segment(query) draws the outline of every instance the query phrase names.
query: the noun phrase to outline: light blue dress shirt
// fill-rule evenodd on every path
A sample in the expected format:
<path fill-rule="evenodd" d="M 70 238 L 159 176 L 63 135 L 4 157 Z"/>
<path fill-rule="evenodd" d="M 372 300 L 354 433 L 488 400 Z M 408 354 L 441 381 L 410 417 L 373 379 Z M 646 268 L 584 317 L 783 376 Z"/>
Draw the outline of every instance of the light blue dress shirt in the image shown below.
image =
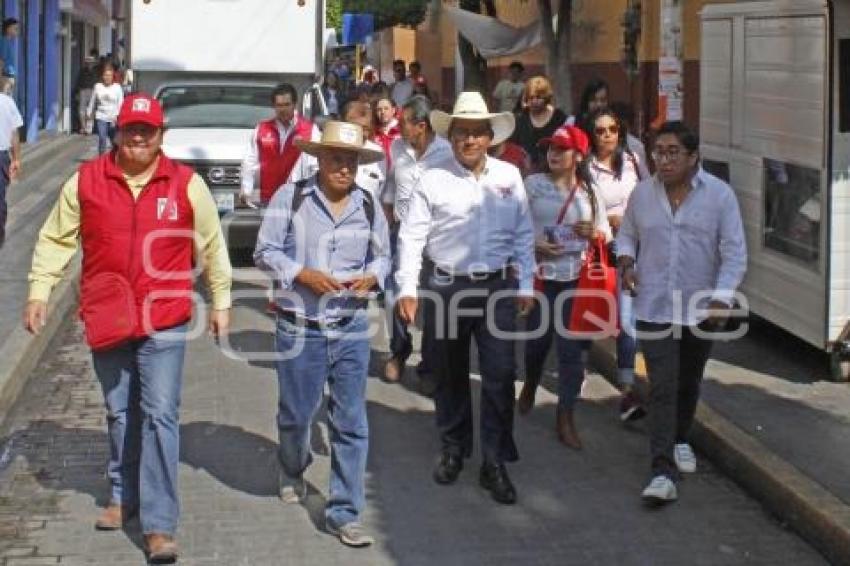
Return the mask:
<path fill-rule="evenodd" d="M 256 265 L 271 275 L 276 284 L 276 303 L 281 309 L 293 312 L 312 320 L 329 323 L 351 315 L 353 310 L 365 306 L 365 301 L 346 293 L 320 296 L 294 280 L 297 275 L 304 267 L 322 271 L 343 282 L 367 274 L 373 274 L 382 287 L 391 264 L 388 225 L 379 201 L 374 202 L 374 221 L 371 229 L 364 205 L 365 197 L 362 189 L 355 186 L 345 210 L 336 221 L 331 215 L 328 201 L 318 184 L 317 176 L 312 176 L 303 190 L 305 198 L 294 216 L 290 213 L 295 184 L 288 184 L 277 191 L 266 210 L 259 233 L 254 255 Z"/>

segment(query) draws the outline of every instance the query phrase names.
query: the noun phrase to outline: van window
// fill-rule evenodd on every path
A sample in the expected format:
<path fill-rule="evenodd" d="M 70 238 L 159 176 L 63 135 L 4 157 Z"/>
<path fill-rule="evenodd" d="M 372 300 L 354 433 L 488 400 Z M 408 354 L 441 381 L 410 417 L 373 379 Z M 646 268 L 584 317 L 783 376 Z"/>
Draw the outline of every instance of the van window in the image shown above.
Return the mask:
<path fill-rule="evenodd" d="M 802 261 L 812 267 L 817 267 L 820 254 L 822 201 L 821 196 L 821 171 L 814 169 L 764 157 L 764 217 L 763 240 L 765 247 Z"/>
<path fill-rule="evenodd" d="M 850 132 L 850 39 L 841 39 L 839 43 L 839 131 L 843 133 Z"/>

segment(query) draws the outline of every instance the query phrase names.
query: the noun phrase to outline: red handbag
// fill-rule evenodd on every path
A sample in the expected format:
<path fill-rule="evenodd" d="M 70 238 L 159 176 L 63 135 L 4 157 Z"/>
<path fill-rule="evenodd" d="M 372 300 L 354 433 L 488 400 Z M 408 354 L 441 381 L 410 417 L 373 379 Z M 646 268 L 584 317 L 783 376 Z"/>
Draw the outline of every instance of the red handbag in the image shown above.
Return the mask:
<path fill-rule="evenodd" d="M 97 351 L 110 349 L 133 338 L 138 322 L 135 294 L 129 282 L 123 275 L 112 272 L 105 272 L 86 280 L 81 292 L 80 317 L 84 323 L 86 340 L 92 350 Z"/>
<path fill-rule="evenodd" d="M 610 265 L 607 248 L 602 237 L 598 237 L 591 241 L 585 260 L 581 268 L 567 327 L 570 332 L 589 335 L 581 337 L 596 339 L 617 336 L 619 328 L 619 321 L 617 303 L 617 277 L 616 268 Z"/>

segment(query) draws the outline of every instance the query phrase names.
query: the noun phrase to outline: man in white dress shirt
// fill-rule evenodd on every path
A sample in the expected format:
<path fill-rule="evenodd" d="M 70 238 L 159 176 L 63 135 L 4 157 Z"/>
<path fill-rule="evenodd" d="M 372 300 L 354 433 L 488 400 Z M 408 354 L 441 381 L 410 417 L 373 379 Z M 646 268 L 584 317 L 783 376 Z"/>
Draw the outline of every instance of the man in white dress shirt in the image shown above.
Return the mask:
<path fill-rule="evenodd" d="M 398 268 L 397 238 L 400 222 L 406 215 L 414 188 L 425 171 L 453 156 L 451 145 L 442 137 L 436 135 L 430 123 L 430 114 L 433 108 L 431 101 L 425 96 L 417 95 L 407 101 L 402 107 L 400 126 L 402 137 L 394 140 L 390 148 L 392 168 L 383 197 L 384 203 L 392 209 L 391 243 L 394 257 L 394 267 Z M 388 284 L 388 307 L 393 310 L 391 316 L 390 357 L 384 366 L 384 377 L 389 382 L 396 382 L 400 380 L 407 359 L 413 350 L 412 339 L 405 323 L 394 308 L 395 284 Z M 430 337 L 423 333 L 421 373 L 431 373 L 426 359 Z"/>
<path fill-rule="evenodd" d="M 490 114 L 480 92 L 461 92 L 451 115 L 435 110 L 430 117 L 432 126 L 438 134 L 448 137 L 454 152 L 453 158 L 426 171 L 415 188 L 399 234 L 400 265 L 396 278 L 401 291 L 397 306 L 403 321 L 413 322 L 418 306 L 417 289 L 424 250 L 435 266 L 428 282 L 429 300 L 435 300 L 434 337 L 431 352 L 438 385 L 435 394 L 437 424 L 443 449 L 433 475 L 437 484 L 454 484 L 463 466 L 463 459 L 471 456 L 474 426 L 469 368 L 470 338 L 476 339 L 481 377 L 481 449 L 483 461 L 479 481 L 498 503 L 514 504 L 517 496 L 504 464 L 519 459 L 513 435 L 515 361 L 512 342 L 499 333 L 514 331 L 517 312 L 528 314 L 533 302 L 533 228 L 523 183 L 517 167 L 486 155 L 488 147 L 506 140 L 514 129 L 514 117 L 511 113 Z"/>
<path fill-rule="evenodd" d="M 638 184 L 630 198 L 616 241 L 623 286 L 633 292 L 639 344 L 645 358 L 650 382 L 649 422 L 652 480 L 642 494 L 645 501 L 655 504 L 676 500 L 679 473 L 693 473 L 696 469 L 696 458 L 686 438 L 698 403 L 700 385 L 712 343 L 710 332 L 725 326 L 736 290 L 746 272 L 747 254 L 742 221 L 736 196 L 729 185 L 703 170 L 699 163 L 699 138 L 681 122 L 666 122 L 658 131 L 652 153 L 657 169 L 657 175 Z"/>

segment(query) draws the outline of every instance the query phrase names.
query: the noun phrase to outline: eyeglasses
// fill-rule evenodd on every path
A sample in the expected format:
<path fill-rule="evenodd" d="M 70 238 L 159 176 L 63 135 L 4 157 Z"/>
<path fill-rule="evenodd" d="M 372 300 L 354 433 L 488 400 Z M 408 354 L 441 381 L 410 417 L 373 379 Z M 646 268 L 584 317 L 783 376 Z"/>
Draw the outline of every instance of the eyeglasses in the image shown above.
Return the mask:
<path fill-rule="evenodd" d="M 619 135 L 620 129 L 618 125 L 614 124 L 606 127 L 602 126 L 603 127 L 596 127 L 594 130 L 595 135 L 600 136 L 604 135 L 607 133 L 611 135 Z"/>
<path fill-rule="evenodd" d="M 468 128 L 456 127 L 451 130 L 451 138 L 458 140 L 465 140 L 470 137 L 478 138 L 491 135 L 491 130 L 488 128 Z"/>
<path fill-rule="evenodd" d="M 654 149 L 651 154 L 653 159 L 657 164 L 663 161 L 676 162 L 684 153 L 681 148 L 674 147 L 666 150 Z"/>

